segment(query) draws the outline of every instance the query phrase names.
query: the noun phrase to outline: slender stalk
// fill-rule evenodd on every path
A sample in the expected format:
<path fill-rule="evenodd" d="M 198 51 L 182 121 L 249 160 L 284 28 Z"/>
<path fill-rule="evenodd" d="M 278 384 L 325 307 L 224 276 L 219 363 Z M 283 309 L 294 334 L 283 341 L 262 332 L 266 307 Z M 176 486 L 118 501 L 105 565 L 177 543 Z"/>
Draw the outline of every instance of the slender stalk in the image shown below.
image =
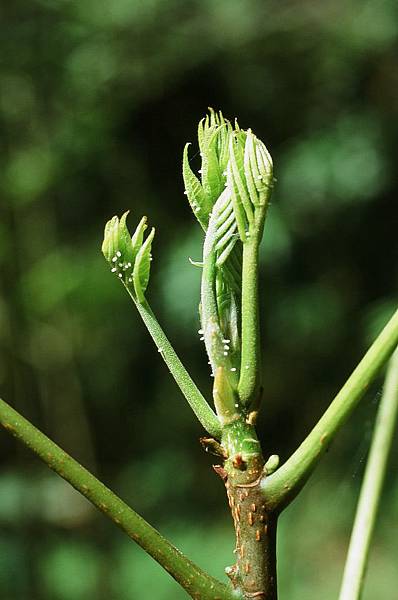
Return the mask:
<path fill-rule="evenodd" d="M 219 439 L 221 436 L 221 425 L 216 415 L 207 402 L 186 370 L 156 318 L 147 301 L 146 300 L 142 303 L 137 302 L 128 288 L 126 288 L 134 302 L 139 312 L 142 319 L 157 347 L 160 354 L 164 360 L 176 382 L 184 395 L 193 411 L 204 428 L 214 437 Z"/>
<path fill-rule="evenodd" d="M 257 397 L 260 381 L 260 354 L 259 331 L 258 286 L 258 240 L 256 238 L 244 242 L 243 248 L 242 289 L 242 330 L 241 373 L 238 390 L 241 402 L 245 405 L 249 404 Z"/>
<path fill-rule="evenodd" d="M 347 557 L 339 600 L 359 600 L 361 596 L 371 539 L 375 524 L 388 458 L 391 448 L 398 412 L 398 350 L 396 350 L 390 362 L 386 378 L 384 390 L 378 411 L 371 447 L 361 490 Z"/>
<path fill-rule="evenodd" d="M 139 515 L 87 470 L 5 402 L 0 399 L 0 423 L 5 429 L 22 442 L 34 452 L 54 471 L 67 481 L 91 502 L 149 554 L 185 589 L 192 598 L 203 600 L 230 600 L 237 597 L 228 587 L 207 574 L 185 556 Z"/>
<path fill-rule="evenodd" d="M 358 365 L 324 414 L 304 441 L 283 466 L 270 476 L 264 478 L 262 486 L 268 510 L 280 510 L 292 501 L 303 486 L 319 460 L 340 428 L 345 422 L 366 391 L 369 385 L 375 378 L 382 367 L 390 357 L 398 343 L 398 310 L 397 310 Z"/>

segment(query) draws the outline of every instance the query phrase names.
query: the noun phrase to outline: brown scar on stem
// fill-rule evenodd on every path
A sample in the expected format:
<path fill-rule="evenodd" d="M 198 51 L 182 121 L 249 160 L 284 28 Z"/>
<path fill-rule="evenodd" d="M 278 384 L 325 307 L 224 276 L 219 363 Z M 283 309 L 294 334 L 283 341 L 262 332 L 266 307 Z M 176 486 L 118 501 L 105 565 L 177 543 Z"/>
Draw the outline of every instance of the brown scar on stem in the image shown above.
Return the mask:
<path fill-rule="evenodd" d="M 239 453 L 235 455 L 232 461 L 233 467 L 240 470 L 244 470 L 246 467 L 246 463 L 243 459 L 242 455 Z"/>
<path fill-rule="evenodd" d="M 251 507 L 251 511 L 253 512 L 256 512 L 257 506 L 256 508 L 256 504 L 252 503 L 250 509 Z"/>
<path fill-rule="evenodd" d="M 261 541 L 261 534 L 260 530 L 256 530 L 256 534 L 255 535 L 256 541 Z"/>
<path fill-rule="evenodd" d="M 248 517 L 248 522 L 250 526 L 252 526 L 254 521 L 253 517 L 253 513 L 250 511 L 249 510 Z"/>
<path fill-rule="evenodd" d="M 260 481 L 262 477 L 262 474 L 260 474 L 260 475 L 254 482 L 247 484 L 236 484 L 236 487 L 239 488 L 250 488 L 254 487 L 259 484 Z M 247 496 L 249 494 L 246 494 L 246 498 Z M 214 469 L 214 466 L 213 467 Z"/>

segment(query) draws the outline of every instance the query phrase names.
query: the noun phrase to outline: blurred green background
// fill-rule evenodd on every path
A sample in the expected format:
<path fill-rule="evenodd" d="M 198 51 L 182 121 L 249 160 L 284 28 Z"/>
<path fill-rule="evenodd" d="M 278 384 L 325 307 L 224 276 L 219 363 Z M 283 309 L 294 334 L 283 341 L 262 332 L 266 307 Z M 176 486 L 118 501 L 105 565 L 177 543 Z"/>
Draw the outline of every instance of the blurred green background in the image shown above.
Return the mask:
<path fill-rule="evenodd" d="M 103 225 L 112 215 L 131 208 L 131 227 L 145 213 L 157 230 L 149 298 L 162 324 L 201 389 L 209 396 L 210 383 L 204 350 L 197 336 L 199 273 L 187 258 L 200 259 L 201 235 L 183 196 L 181 157 L 184 142 L 196 140 L 196 124 L 211 105 L 264 139 L 273 155 L 277 180 L 262 247 L 261 310 L 263 331 L 265 400 L 259 429 L 266 453 L 279 453 L 284 460 L 308 432 L 394 309 L 398 282 L 396 157 L 398 148 L 398 5 L 395 0 L 246 0 L 108 0 L 17 0 L 2 5 L 0 84 L 1 172 L 0 265 L 0 391 L 2 396 L 94 472 L 203 567 L 222 579 L 224 566 L 233 563 L 233 533 L 222 486 L 197 441 L 202 432 L 159 357 L 124 290 L 116 283 L 100 253 Z M 4 600 L 181 600 L 187 596 L 168 575 L 91 506 L 7 434 L 0 431 L 0 597 Z M 381 385 L 379 379 L 342 432 L 300 498 L 285 512 L 280 523 L 280 600 L 335 600 Z M 364 599 L 394 600 L 397 588 L 398 452 L 395 444 L 374 541 Z"/>

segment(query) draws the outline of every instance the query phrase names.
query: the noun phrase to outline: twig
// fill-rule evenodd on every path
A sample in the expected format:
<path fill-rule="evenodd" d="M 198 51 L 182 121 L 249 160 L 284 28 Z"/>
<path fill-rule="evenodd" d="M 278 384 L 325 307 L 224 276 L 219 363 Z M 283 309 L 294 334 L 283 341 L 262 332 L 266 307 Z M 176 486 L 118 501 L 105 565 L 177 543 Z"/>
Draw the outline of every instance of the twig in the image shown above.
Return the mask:
<path fill-rule="evenodd" d="M 374 529 L 386 468 L 391 447 L 398 413 L 398 349 L 394 354 L 390 362 L 386 378 L 384 390 L 378 411 L 371 446 L 359 499 L 347 557 L 339 600 L 359 600 L 363 585 L 372 534 Z"/>
<path fill-rule="evenodd" d="M 269 510 L 280 510 L 292 501 L 305 483 L 321 457 L 338 431 L 348 418 L 370 385 L 393 352 L 398 343 L 398 309 L 372 345 L 321 418 L 304 441 L 283 466 L 270 476 L 264 478 L 263 489 Z"/>

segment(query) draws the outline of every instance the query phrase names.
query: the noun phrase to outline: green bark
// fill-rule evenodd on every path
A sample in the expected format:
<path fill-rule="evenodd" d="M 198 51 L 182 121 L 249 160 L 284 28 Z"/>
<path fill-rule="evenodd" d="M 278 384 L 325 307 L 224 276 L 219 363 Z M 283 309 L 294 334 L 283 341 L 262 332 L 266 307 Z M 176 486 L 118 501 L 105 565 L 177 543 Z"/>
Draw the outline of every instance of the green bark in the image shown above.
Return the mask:
<path fill-rule="evenodd" d="M 267 511 L 260 483 L 264 472 L 264 460 L 254 427 L 242 419 L 225 426 L 222 442 L 227 458 L 223 467 L 215 468 L 224 482 L 235 529 L 236 541 L 235 551 L 236 563 L 226 569 L 235 589 L 241 590 L 244 598 L 255 598 L 259 600 L 277 600 L 276 553 L 276 537 L 277 517 Z"/>

